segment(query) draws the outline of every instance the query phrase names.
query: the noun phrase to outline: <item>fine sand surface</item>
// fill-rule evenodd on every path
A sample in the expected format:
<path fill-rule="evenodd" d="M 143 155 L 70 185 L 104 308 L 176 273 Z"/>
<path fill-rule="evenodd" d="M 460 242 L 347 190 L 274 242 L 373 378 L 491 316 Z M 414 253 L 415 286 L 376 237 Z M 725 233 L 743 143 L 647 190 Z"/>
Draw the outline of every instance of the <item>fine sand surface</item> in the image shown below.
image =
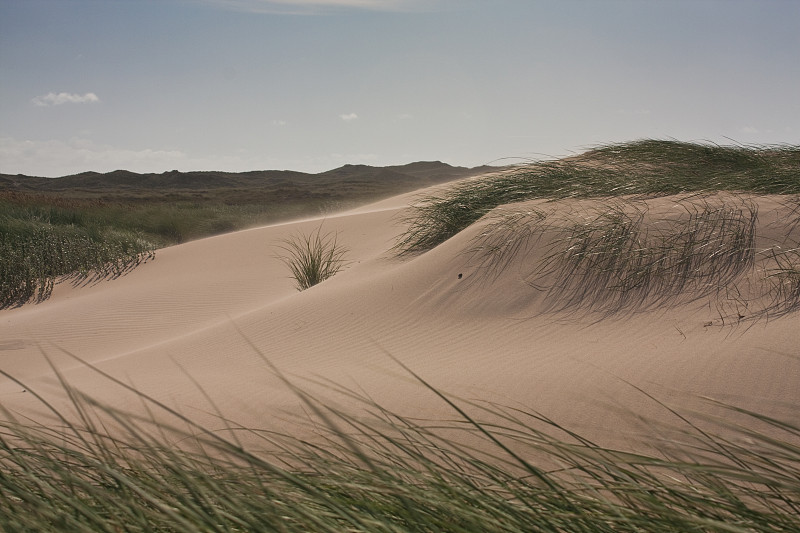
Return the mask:
<path fill-rule="evenodd" d="M 85 364 L 130 384 L 212 429 L 225 428 L 217 412 L 245 427 L 306 432 L 309 411 L 270 368 L 271 364 L 302 388 L 334 405 L 357 411 L 361 404 L 333 391 L 334 384 L 360 393 L 406 416 L 429 420 L 451 420 L 457 415 L 398 365 L 394 357 L 436 387 L 465 399 L 491 402 L 538 412 L 607 446 L 635 447 L 665 426 L 681 426 L 680 420 L 666 408 L 729 416 L 709 398 L 800 424 L 800 314 L 722 321 L 718 306 L 706 297 L 624 313 L 554 312 L 541 292 L 525 281 L 530 255 L 513 258 L 495 277 L 481 270 L 468 252 L 487 223 L 482 221 L 424 255 L 398 257 L 391 249 L 404 228 L 402 217 L 415 195 L 404 195 L 335 216 L 252 229 L 192 242 L 157 251 L 156 258 L 120 278 L 78 287 L 59 284 L 48 301 L 0 311 L 0 368 L 25 384 L 0 376 L 0 404 L 11 412 L 42 417 L 44 410 L 31 391 L 42 394 L 59 406 L 68 406 L 52 368 L 56 367 L 68 383 L 107 404 L 141 412 L 143 403 Z M 309 290 L 297 292 L 279 255 L 281 240 L 321 227 L 349 249 L 347 267 L 337 276 Z M 759 230 L 779 240 L 783 230 L 772 227 L 768 214 L 776 199 L 752 199 L 759 206 Z M 676 197 L 651 200 L 652 210 L 674 210 Z M 580 203 L 549 204 L 570 211 Z"/>

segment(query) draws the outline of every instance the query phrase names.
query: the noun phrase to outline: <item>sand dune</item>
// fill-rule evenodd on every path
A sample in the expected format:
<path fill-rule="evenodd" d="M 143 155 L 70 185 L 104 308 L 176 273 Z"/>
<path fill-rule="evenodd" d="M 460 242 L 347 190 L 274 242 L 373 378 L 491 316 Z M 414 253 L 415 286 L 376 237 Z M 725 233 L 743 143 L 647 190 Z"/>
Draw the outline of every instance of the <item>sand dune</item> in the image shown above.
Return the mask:
<path fill-rule="evenodd" d="M 724 322 L 709 297 L 651 306 L 629 313 L 555 310 L 542 290 L 530 285 L 530 267 L 542 247 L 510 258 L 503 268 L 488 277 L 471 250 L 492 221 L 484 220 L 426 254 L 400 258 L 390 250 L 403 227 L 401 216 L 415 195 L 405 195 L 333 216 L 253 229 L 197 241 L 158 251 L 156 259 L 117 279 L 80 287 L 57 286 L 50 301 L 0 312 L 0 368 L 64 406 L 51 364 L 58 368 L 69 383 L 106 403 L 136 411 L 142 404 L 67 352 L 212 427 L 223 427 L 217 411 L 248 427 L 288 429 L 307 420 L 304 405 L 270 369 L 270 363 L 306 390 L 354 409 L 357 403 L 331 391 L 332 382 L 364 393 L 382 404 L 412 416 L 429 419 L 452 418 L 454 413 L 400 368 L 395 357 L 438 388 L 468 398 L 533 409 L 610 446 L 633 446 L 657 424 L 678 424 L 677 418 L 658 401 L 678 409 L 717 413 L 706 397 L 800 422 L 795 407 L 800 404 L 799 314 Z M 346 270 L 310 290 L 297 293 L 279 256 L 281 240 L 319 228 L 335 232 L 348 249 Z M 16 413 L 43 412 L 32 394 L 11 380 L 0 378 L 0 403 Z M 669 212 L 680 199 L 672 197 L 652 201 L 649 210 Z M 586 212 L 592 203 L 547 204 L 564 212 Z M 773 198 L 752 199 L 765 214 L 781 206 Z M 775 236 L 768 216 L 759 217 L 761 234 Z"/>

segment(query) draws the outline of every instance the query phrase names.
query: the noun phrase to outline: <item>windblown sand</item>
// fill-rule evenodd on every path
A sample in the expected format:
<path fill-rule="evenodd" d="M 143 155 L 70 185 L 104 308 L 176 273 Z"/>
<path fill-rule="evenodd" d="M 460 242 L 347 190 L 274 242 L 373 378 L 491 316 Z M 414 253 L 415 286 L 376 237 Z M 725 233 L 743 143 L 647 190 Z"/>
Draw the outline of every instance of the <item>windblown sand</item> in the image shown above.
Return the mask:
<path fill-rule="evenodd" d="M 144 404 L 98 371 L 111 375 L 209 427 L 225 428 L 219 413 L 243 426 L 291 432 L 307 427 L 308 409 L 276 374 L 275 368 L 304 391 L 356 413 L 364 405 L 335 391 L 337 386 L 356 392 L 406 416 L 427 420 L 450 420 L 458 417 L 450 408 L 392 360 L 396 358 L 436 388 L 466 399 L 535 411 L 606 446 L 635 447 L 665 427 L 682 425 L 671 410 L 729 416 L 709 398 L 800 424 L 800 314 L 724 320 L 716 300 L 705 297 L 623 313 L 554 311 L 543 292 L 526 278 L 536 251 L 514 257 L 495 275 L 486 275 L 470 252 L 487 223 L 482 221 L 425 254 L 399 257 L 391 249 L 405 226 L 401 219 L 416 195 L 404 195 L 335 216 L 258 228 L 196 241 L 158 251 L 156 258 L 120 278 L 76 287 L 61 282 L 48 301 L 0 311 L 0 368 L 25 384 L 0 377 L 0 402 L 10 413 L 50 420 L 32 390 L 67 411 L 69 403 L 56 376 L 104 403 L 141 413 Z M 348 248 L 346 269 L 332 279 L 299 293 L 279 256 L 281 241 L 322 226 Z M 753 198 L 759 209 L 759 231 L 780 236 L 790 229 L 774 229 L 768 212 L 780 202 L 769 198 Z M 675 210 L 678 199 L 669 197 L 651 201 L 651 209 Z M 560 202 L 559 209 L 576 210 L 581 203 Z"/>

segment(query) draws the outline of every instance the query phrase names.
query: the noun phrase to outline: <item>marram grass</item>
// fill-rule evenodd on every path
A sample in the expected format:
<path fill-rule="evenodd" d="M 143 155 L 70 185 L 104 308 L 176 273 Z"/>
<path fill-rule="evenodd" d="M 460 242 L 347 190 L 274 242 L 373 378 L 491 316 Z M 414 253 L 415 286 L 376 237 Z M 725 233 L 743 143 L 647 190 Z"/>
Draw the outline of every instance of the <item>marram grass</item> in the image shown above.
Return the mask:
<path fill-rule="evenodd" d="M 757 231 L 758 206 L 750 199 L 727 194 L 676 197 L 667 212 L 651 212 L 652 204 L 643 199 L 627 198 L 604 199 L 587 205 L 540 204 L 536 207 L 510 205 L 489 214 L 484 228 L 472 239 L 469 255 L 480 279 L 497 279 L 516 259 L 519 276 L 544 296 L 544 308 L 553 311 L 591 310 L 603 313 L 628 313 L 705 299 L 715 302 L 723 318 L 743 319 L 782 316 L 800 308 L 800 244 L 796 226 L 790 221 L 799 199 L 790 197 L 779 209 L 759 215 L 781 225 L 783 237 L 777 241 L 769 240 L 759 243 L 760 236 Z"/>
<path fill-rule="evenodd" d="M 85 228 L 73 225 L 58 224 L 36 219 L 22 220 L 0 216 L 0 308 L 24 304 L 30 300 L 41 301 L 48 298 L 57 279 L 67 277 L 79 282 L 88 278 L 117 277 L 154 256 L 154 245 L 137 234 L 108 228 Z"/>
<path fill-rule="evenodd" d="M 788 145 L 766 146 L 723 146 L 660 140 L 642 140 L 633 142 L 603 146 L 574 157 L 551 161 L 535 162 L 493 175 L 468 179 L 424 197 L 411 209 L 406 221 L 409 226 L 395 247 L 402 254 L 421 252 L 440 244 L 476 221 L 497 206 L 534 199 L 603 198 L 631 195 L 642 196 L 662 196 L 683 193 L 725 191 L 765 194 L 800 195 L 800 147 Z"/>
<path fill-rule="evenodd" d="M 302 291 L 320 283 L 333 276 L 343 268 L 345 263 L 344 258 L 348 250 L 338 243 L 336 234 L 330 233 L 322 234 L 321 225 L 313 233 L 296 235 L 282 242 L 280 246 L 284 253 L 279 257 L 290 270 L 291 276 L 295 281 L 298 291 Z"/>
<path fill-rule="evenodd" d="M 800 528 L 800 426 L 726 405 L 727 412 L 739 416 L 739 425 L 718 421 L 719 435 L 676 415 L 685 425 L 679 441 L 662 442 L 658 455 L 625 453 L 598 446 L 534 412 L 459 400 L 429 386 L 422 378 L 405 369 L 454 410 L 450 421 L 410 419 L 384 408 L 356 391 L 339 390 L 363 403 L 365 416 L 356 416 L 295 388 L 299 400 L 316 417 L 317 442 L 238 426 L 227 419 L 225 432 L 209 430 L 141 393 L 138 397 L 150 412 L 173 421 L 157 423 L 103 406 L 65 385 L 74 403 L 70 415 L 52 409 L 57 424 L 42 425 L 4 410 L 0 428 L 0 530 L 9 533 L 35 531 L 136 532 L 309 531 L 418 532 L 793 532 Z M 260 440 L 265 446 L 242 446 L 237 434 Z"/>

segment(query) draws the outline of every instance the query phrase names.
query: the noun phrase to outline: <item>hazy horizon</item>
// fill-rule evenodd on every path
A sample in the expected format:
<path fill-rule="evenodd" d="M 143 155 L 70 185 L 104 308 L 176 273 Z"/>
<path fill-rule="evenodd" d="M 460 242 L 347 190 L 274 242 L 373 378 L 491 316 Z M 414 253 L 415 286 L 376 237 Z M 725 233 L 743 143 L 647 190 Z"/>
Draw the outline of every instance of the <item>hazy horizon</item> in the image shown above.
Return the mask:
<path fill-rule="evenodd" d="M 416 164 L 439 163 L 455 168 L 460 168 L 470 170 L 489 166 L 493 170 L 508 167 L 501 162 L 493 165 L 480 165 L 473 167 L 467 167 L 460 165 L 452 165 L 448 163 L 436 160 L 420 160 L 418 161 L 410 161 L 405 163 L 385 165 L 372 165 L 365 163 L 344 163 L 336 167 L 313 172 L 299 171 L 292 169 L 256 169 L 229 171 L 213 169 L 198 169 L 178 171 L 177 169 L 155 170 L 148 170 L 139 172 L 124 168 L 119 168 L 100 172 L 91 170 L 82 171 L 68 174 L 48 176 L 20 173 L 9 173 L 0 171 L 0 174 L 8 176 L 23 176 L 35 178 L 57 178 L 75 176 L 86 174 L 113 174 L 117 172 L 129 172 L 142 175 L 151 174 L 157 175 L 162 174 L 170 174 L 177 171 L 184 174 L 198 173 L 241 174 L 268 172 L 296 172 L 308 174 L 322 174 L 349 167 L 392 168 L 401 168 L 411 166 Z"/>
<path fill-rule="evenodd" d="M 456 166 L 472 167 L 522 158 L 559 157 L 604 143 L 650 138 L 749 144 L 800 143 L 800 65 L 795 56 L 800 47 L 800 2 L 773 0 L 624 1 L 428 0 L 25 0 L 0 0 L 0 173 L 54 176 L 125 169 L 133 172 L 291 170 L 316 173 L 349 164 L 383 166 L 438 160 Z"/>

